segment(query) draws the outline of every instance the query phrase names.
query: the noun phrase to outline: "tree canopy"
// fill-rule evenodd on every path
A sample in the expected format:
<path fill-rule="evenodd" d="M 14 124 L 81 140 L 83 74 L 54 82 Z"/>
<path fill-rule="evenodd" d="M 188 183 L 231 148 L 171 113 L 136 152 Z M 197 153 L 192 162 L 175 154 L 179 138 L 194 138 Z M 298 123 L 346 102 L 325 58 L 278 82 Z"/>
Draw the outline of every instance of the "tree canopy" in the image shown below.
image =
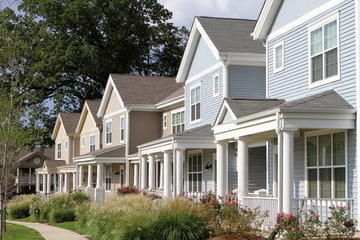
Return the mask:
<path fill-rule="evenodd" d="M 29 127 L 36 129 L 36 135 L 42 134 L 49 137 L 57 111 L 79 111 L 85 99 L 92 99 L 101 98 L 105 86 L 110 73 L 167 76 L 175 76 L 187 41 L 188 31 L 185 27 L 177 27 L 169 22 L 173 14 L 154 0 L 23 0 L 16 12 L 10 9 L 5 9 L 0 12 L 0 88 L 5 89 L 9 88 L 9 77 L 16 75 L 17 80 L 14 85 L 21 103 L 27 106 L 28 110 L 27 114 Z M 41 137 L 42 144 L 49 140 Z M 9 64 L 16 65 L 12 69 Z M 11 61 L 8 60 L 11 55 Z"/>

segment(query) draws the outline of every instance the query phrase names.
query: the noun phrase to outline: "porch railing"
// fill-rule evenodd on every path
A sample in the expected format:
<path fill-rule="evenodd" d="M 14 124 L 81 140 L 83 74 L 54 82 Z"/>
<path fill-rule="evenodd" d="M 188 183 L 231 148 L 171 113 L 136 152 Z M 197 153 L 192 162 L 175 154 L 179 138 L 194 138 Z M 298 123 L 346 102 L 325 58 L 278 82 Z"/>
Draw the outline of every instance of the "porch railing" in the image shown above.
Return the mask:
<path fill-rule="evenodd" d="M 277 198 L 267 197 L 245 197 L 244 196 L 242 205 L 247 207 L 251 209 L 259 208 L 262 213 L 266 212 L 267 210 L 268 214 L 268 218 L 265 219 L 263 226 L 265 229 L 272 228 L 273 228 L 276 223 L 276 218 L 278 211 L 277 212 L 278 206 L 278 200 Z"/>

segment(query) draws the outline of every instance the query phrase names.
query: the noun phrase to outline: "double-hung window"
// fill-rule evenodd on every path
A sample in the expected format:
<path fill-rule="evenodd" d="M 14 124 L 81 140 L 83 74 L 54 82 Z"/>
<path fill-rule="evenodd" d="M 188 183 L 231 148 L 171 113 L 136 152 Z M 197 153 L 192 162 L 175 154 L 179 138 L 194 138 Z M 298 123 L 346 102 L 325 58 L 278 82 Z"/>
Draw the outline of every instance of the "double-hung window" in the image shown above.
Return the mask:
<path fill-rule="evenodd" d="M 338 32 L 339 34 L 338 25 L 338 15 L 336 14 L 329 17 L 317 24 L 313 26 L 309 29 L 309 40 L 310 48 L 309 55 L 310 72 L 311 84 L 318 83 L 323 80 L 333 81 L 339 79 L 339 41 Z"/>
<path fill-rule="evenodd" d="M 180 111 L 172 114 L 172 134 L 175 134 L 184 131 L 185 125 L 184 111 Z"/>
<path fill-rule="evenodd" d="M 165 112 L 163 115 L 163 122 L 162 120 L 163 124 L 163 129 L 167 129 L 167 115 Z"/>
<path fill-rule="evenodd" d="M 188 170 L 189 182 L 189 191 L 192 192 L 201 192 L 202 190 L 202 171 L 203 167 L 202 154 L 201 152 L 197 152 L 193 153 L 190 153 L 188 157 L 189 171 Z"/>
<path fill-rule="evenodd" d="M 121 142 L 124 141 L 125 137 L 125 118 L 122 116 L 120 119 L 120 140 Z"/>
<path fill-rule="evenodd" d="M 201 100 L 201 94 L 200 85 L 199 85 L 195 87 L 194 87 L 190 90 L 191 92 L 190 107 L 191 105 L 191 119 L 192 123 L 194 121 L 200 120 Z"/>
<path fill-rule="evenodd" d="M 218 96 L 220 92 L 220 83 L 219 76 L 218 74 L 214 76 L 213 79 L 213 96 Z"/>
<path fill-rule="evenodd" d="M 273 69 L 274 73 L 284 70 L 284 43 L 283 41 L 278 43 L 273 47 L 273 56 L 274 54 L 273 61 Z"/>
<path fill-rule="evenodd" d="M 61 159 L 62 158 L 61 149 L 61 143 L 57 143 L 57 159 Z"/>
<path fill-rule="evenodd" d="M 111 121 L 107 121 L 106 124 L 105 134 L 106 144 L 111 144 L 112 142 L 112 121 L 110 120 Z"/>
<path fill-rule="evenodd" d="M 89 144 L 90 142 L 89 149 L 90 147 L 90 152 L 96 151 L 95 150 L 95 136 L 97 135 L 90 135 Z"/>
<path fill-rule="evenodd" d="M 332 133 L 317 135 L 308 135 L 306 138 L 306 158 L 307 192 L 309 198 L 346 198 L 346 132 L 335 132 L 337 133 Z"/>

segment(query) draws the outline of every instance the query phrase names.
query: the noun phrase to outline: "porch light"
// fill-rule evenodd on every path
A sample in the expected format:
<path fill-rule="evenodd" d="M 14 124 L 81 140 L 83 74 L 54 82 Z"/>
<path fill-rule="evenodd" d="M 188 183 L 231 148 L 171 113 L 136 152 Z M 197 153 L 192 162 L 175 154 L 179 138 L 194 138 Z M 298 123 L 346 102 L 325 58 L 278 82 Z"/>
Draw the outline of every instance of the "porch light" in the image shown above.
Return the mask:
<path fill-rule="evenodd" d="M 211 169 L 212 168 L 212 164 L 210 163 L 208 163 L 205 165 L 205 169 Z"/>

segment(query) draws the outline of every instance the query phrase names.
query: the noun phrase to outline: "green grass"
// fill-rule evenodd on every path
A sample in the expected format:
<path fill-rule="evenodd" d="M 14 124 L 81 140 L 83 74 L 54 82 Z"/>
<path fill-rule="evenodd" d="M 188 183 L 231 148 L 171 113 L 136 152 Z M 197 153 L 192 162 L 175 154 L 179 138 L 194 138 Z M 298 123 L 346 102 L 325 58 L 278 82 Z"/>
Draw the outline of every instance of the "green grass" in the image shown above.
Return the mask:
<path fill-rule="evenodd" d="M 27 238 L 25 239 L 38 240 L 45 240 L 37 231 L 26 227 L 14 224 L 7 223 L 7 230 L 3 235 L 3 240 L 23 240 L 25 236 Z"/>
<path fill-rule="evenodd" d="M 80 234 L 84 234 L 84 232 L 82 232 L 78 222 L 76 221 L 72 221 L 74 222 L 64 222 L 51 224 L 51 225 L 62 228 L 75 232 L 79 233 Z"/>

